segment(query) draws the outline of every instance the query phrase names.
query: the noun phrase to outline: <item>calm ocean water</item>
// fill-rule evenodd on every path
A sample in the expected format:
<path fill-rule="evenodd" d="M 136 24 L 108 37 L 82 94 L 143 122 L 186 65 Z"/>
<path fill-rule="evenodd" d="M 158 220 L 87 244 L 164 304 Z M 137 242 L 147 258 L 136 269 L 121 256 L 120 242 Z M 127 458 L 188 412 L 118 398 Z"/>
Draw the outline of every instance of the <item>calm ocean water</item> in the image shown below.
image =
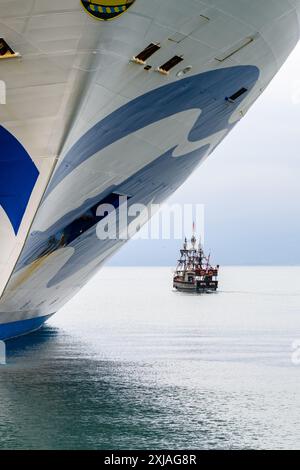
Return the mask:
<path fill-rule="evenodd" d="M 292 355 L 292 343 L 300 338 L 300 268 L 223 268 L 221 274 L 220 293 L 203 296 L 187 295 L 171 292 L 171 268 L 106 268 L 74 299 L 40 331 L 25 338 L 11 341 L 8 345 L 8 366 L 0 366 L 0 449 L 188 449 L 300 448 L 300 366 Z"/>

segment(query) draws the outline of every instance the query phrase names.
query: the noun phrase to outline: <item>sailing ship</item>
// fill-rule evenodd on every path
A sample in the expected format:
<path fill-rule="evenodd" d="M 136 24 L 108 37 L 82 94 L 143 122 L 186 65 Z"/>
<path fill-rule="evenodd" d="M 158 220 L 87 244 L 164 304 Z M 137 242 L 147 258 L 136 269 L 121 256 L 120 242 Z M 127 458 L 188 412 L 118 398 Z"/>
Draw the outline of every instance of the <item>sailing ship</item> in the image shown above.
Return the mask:
<path fill-rule="evenodd" d="M 194 233 L 192 236 L 190 245 L 189 245 L 186 237 L 182 248 L 180 251 L 180 255 L 173 279 L 173 286 L 175 290 L 184 292 L 199 293 L 203 293 L 216 292 L 218 288 L 218 283 L 219 265 L 213 267 L 210 262 L 210 256 L 205 255 L 201 242 L 200 240 L 197 247 L 197 240 Z"/>

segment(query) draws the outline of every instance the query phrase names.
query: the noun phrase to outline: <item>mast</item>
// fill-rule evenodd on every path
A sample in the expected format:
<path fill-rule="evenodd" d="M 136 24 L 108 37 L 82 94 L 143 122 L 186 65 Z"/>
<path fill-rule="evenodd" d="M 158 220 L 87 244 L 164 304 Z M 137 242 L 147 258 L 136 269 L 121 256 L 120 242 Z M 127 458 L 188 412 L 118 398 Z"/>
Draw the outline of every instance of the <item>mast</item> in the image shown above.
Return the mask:
<path fill-rule="evenodd" d="M 193 222 L 193 229 L 191 241 L 192 247 L 194 251 L 195 249 L 195 248 L 197 240 L 195 234 L 195 222 Z"/>

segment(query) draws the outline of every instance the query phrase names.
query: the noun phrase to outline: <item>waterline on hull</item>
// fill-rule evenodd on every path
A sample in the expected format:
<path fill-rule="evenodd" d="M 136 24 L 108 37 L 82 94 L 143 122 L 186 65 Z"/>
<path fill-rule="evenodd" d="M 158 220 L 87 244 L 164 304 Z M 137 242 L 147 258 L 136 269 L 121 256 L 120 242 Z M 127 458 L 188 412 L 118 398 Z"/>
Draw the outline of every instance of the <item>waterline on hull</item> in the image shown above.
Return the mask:
<path fill-rule="evenodd" d="M 0 340 L 4 340 L 13 338 L 27 334 L 37 330 L 54 314 L 50 314 L 50 315 L 23 320 L 15 322 L 0 324 Z"/>

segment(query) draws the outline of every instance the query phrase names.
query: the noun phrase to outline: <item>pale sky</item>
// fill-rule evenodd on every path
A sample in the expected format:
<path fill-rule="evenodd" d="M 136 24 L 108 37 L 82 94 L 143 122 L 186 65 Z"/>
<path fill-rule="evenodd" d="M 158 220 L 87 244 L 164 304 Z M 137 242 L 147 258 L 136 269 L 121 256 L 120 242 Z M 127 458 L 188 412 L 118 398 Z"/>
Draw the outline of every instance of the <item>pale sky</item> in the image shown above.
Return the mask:
<path fill-rule="evenodd" d="M 263 95 L 250 110 L 246 116 L 208 159 L 171 198 L 167 203 L 205 203 L 205 245 L 207 250 L 211 250 L 215 262 L 224 265 L 300 265 L 300 249 L 299 245 L 300 227 L 300 43 Z M 135 264 L 140 265 L 175 265 L 180 241 L 131 241 L 114 257 L 110 264 L 117 265 Z"/>

